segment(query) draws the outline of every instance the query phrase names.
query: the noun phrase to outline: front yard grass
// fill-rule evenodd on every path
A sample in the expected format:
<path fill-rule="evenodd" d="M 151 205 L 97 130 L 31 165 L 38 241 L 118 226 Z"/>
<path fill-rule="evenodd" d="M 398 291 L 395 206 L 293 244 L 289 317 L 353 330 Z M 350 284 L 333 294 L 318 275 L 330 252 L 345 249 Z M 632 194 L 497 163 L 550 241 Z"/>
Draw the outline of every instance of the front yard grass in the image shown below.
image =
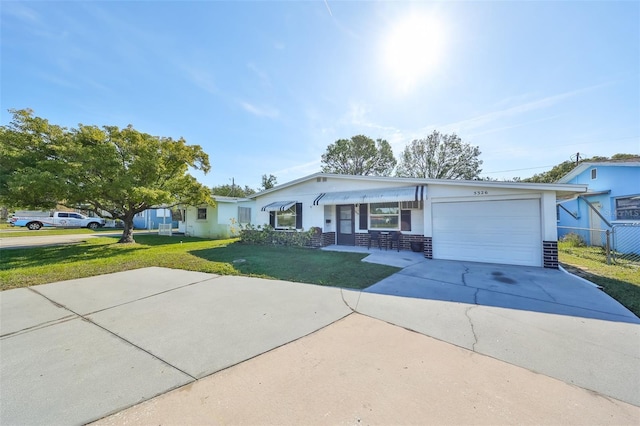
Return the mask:
<path fill-rule="evenodd" d="M 258 246 L 241 244 L 235 240 L 209 240 L 185 237 L 169 237 L 153 235 L 135 235 L 136 244 L 117 244 L 118 237 L 108 237 L 92 238 L 86 242 L 75 245 L 22 249 L 0 250 L 0 289 L 4 290 L 153 266 L 181 269 L 226 275 L 241 275 L 358 289 L 365 288 L 398 271 L 399 268 L 360 262 L 367 254 L 330 252 L 304 248 L 276 246 Z"/>
<path fill-rule="evenodd" d="M 567 243 L 559 242 L 559 259 L 563 267 L 569 271 L 603 287 L 604 291 L 635 314 L 640 317 L 640 265 L 629 262 L 628 263 L 607 265 L 604 251 L 599 247 L 576 247 Z"/>
<path fill-rule="evenodd" d="M 115 228 L 99 228 L 95 230 L 84 228 L 44 228 L 34 231 L 29 230 L 25 227 L 4 227 L 0 229 L 0 238 L 30 237 L 39 236 L 57 235 L 80 234 L 94 234 L 98 233 L 117 234 L 122 234 L 123 230 Z M 136 232 L 143 232 L 141 231 L 133 231 Z M 144 232 L 148 232 L 145 229 Z"/>

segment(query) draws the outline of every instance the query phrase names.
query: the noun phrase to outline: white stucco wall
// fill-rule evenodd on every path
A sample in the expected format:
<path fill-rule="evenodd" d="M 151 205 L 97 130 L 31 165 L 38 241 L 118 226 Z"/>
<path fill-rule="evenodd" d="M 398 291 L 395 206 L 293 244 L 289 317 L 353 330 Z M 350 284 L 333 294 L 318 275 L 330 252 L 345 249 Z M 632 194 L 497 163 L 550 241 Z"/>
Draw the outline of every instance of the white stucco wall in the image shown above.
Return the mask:
<path fill-rule="evenodd" d="M 239 231 L 239 227 L 237 223 L 238 207 L 247 207 L 251 208 L 251 217 L 252 223 L 255 223 L 255 202 L 251 200 L 247 201 L 217 201 L 215 206 L 199 206 L 207 209 L 207 219 L 197 219 L 197 211 L 198 207 L 187 207 L 186 220 L 184 225 L 186 233 L 191 236 L 204 238 L 225 239 L 235 236 L 234 231 Z M 236 221 L 232 227 L 232 219 Z"/>

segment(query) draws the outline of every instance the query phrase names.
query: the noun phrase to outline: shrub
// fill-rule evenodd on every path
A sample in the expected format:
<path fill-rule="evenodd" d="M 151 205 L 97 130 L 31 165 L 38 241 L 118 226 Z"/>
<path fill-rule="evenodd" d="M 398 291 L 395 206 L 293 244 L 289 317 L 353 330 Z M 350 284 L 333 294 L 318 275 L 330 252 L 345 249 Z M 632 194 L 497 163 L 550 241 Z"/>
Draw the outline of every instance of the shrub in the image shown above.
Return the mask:
<path fill-rule="evenodd" d="M 240 235 L 241 243 L 260 245 L 280 245 L 306 247 L 311 245 L 312 237 L 316 231 L 313 228 L 309 231 L 289 231 L 277 230 L 270 225 L 256 226 L 249 224 L 241 228 Z"/>
<path fill-rule="evenodd" d="M 572 232 L 567 234 L 561 238 L 561 241 L 568 244 L 569 247 L 583 247 L 587 246 L 585 241 L 581 236 L 577 234 Z"/>

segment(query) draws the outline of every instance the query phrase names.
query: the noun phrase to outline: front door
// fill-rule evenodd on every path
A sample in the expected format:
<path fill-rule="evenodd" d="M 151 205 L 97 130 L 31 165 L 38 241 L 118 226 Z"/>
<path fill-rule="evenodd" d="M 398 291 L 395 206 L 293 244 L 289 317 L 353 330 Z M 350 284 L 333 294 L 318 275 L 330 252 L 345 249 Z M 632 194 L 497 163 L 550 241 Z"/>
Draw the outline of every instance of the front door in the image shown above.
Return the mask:
<path fill-rule="evenodd" d="M 589 206 L 590 236 L 590 245 L 595 246 L 605 246 L 605 240 L 604 236 L 605 234 L 602 229 L 602 220 L 598 214 L 591 208 Z M 592 206 L 599 211 L 601 211 L 601 204 L 598 202 L 592 202 Z"/>
<path fill-rule="evenodd" d="M 354 205 L 336 205 L 337 213 L 337 245 L 348 245 L 353 246 L 355 245 L 354 222 Z"/>

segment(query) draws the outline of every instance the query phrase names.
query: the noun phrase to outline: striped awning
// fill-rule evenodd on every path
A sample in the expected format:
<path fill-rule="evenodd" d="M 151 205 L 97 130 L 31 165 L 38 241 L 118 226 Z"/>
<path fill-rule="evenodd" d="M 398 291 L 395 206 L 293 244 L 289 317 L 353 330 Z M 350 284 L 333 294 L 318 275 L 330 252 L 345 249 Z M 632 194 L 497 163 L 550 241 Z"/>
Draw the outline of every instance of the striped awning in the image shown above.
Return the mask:
<path fill-rule="evenodd" d="M 292 207 L 292 206 L 296 204 L 296 201 L 277 201 L 272 203 L 271 203 L 262 207 L 260 211 L 285 211 Z"/>
<path fill-rule="evenodd" d="M 418 186 L 400 187 L 373 189 L 350 191 L 323 193 L 316 197 L 313 203 L 314 205 L 339 204 L 359 204 L 389 202 L 418 201 L 423 201 L 425 189 L 424 185 L 416 185 Z"/>

